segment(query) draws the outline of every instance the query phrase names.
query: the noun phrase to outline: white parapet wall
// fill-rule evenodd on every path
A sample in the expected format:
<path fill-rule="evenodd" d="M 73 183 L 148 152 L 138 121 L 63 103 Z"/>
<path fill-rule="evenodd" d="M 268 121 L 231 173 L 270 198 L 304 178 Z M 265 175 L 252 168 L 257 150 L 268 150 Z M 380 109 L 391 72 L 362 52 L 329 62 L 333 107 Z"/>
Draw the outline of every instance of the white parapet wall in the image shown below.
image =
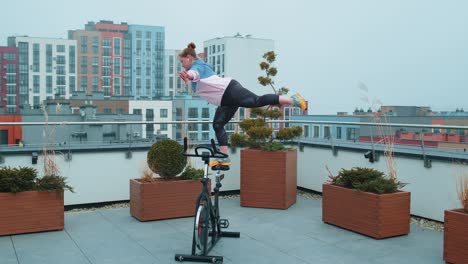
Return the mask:
<path fill-rule="evenodd" d="M 75 188 L 75 193 L 65 192 L 65 205 L 72 205 L 116 201 L 129 199 L 129 179 L 140 177 L 141 172 L 145 165 L 147 150 L 132 150 L 131 158 L 127 158 L 126 151 L 121 149 L 112 151 L 72 152 L 71 160 L 66 162 L 64 154 L 57 154 L 57 161 L 62 175 L 68 177 L 69 183 Z M 456 176 L 460 171 L 468 169 L 449 161 L 432 161 L 432 168 L 425 168 L 421 158 L 401 157 L 397 156 L 395 159 L 397 172 L 399 180 L 409 184 L 402 190 L 411 191 L 411 214 L 443 222 L 443 213 L 445 209 L 459 208 L 461 206 L 457 198 L 456 185 Z M 385 157 L 380 157 L 379 161 L 371 164 L 360 151 L 338 149 L 338 153 L 335 157 L 330 149 L 305 146 L 302 152 L 298 150 L 298 186 L 318 192 L 322 192 L 322 184 L 327 180 L 328 174 L 325 165 L 335 174 L 342 168 L 350 168 L 358 166 L 375 168 L 387 172 Z M 226 172 L 221 191 L 236 191 L 240 189 L 240 148 L 234 153 L 229 154 L 232 161 L 231 170 Z M 33 166 L 40 172 L 42 168 L 41 155 L 37 165 L 31 165 L 31 154 L 4 155 L 5 162 L 2 166 Z M 191 162 L 195 167 L 202 168 L 202 162 L 192 157 Z M 215 172 L 210 171 L 210 179 L 214 177 Z"/>

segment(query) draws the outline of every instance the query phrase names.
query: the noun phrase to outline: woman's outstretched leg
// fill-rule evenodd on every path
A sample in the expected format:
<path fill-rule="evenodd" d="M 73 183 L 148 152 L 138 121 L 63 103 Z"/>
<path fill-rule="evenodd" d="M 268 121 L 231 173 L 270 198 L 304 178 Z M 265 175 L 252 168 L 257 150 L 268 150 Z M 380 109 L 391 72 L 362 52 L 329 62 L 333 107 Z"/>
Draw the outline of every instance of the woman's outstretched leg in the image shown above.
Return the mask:
<path fill-rule="evenodd" d="M 232 80 L 225 92 L 222 99 L 221 106 L 236 106 L 249 108 L 253 108 L 265 106 L 270 105 L 291 105 L 295 107 L 299 107 L 303 110 L 306 110 L 307 106 L 305 100 L 297 93 L 291 97 L 281 96 L 274 94 L 267 94 L 260 96 L 258 96 L 249 90 L 243 87 L 241 84 L 234 80 Z"/>

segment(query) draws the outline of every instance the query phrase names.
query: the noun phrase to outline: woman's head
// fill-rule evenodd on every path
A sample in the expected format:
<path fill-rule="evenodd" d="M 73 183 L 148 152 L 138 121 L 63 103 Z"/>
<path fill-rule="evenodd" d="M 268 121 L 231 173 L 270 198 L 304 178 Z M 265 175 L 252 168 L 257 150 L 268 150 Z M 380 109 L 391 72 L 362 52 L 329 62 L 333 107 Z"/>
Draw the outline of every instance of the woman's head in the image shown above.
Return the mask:
<path fill-rule="evenodd" d="M 197 55 L 195 51 L 196 45 L 192 42 L 187 45 L 187 46 L 179 55 L 179 59 L 184 69 L 189 70 L 191 67 L 193 63 L 197 58 Z"/>

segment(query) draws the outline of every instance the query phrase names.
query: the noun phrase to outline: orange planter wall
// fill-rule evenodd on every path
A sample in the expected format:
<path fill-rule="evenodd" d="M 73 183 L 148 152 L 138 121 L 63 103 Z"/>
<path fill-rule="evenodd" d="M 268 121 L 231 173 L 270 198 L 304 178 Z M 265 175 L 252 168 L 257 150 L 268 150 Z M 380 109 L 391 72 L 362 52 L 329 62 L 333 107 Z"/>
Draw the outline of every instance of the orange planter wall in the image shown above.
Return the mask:
<path fill-rule="evenodd" d="M 130 179 L 130 214 L 141 221 L 145 221 L 183 217 L 194 216 L 196 207 L 195 202 L 202 189 L 202 183 L 198 180 L 161 181 L 150 183 L 141 183 L 134 179 Z M 209 185 L 209 190 L 211 190 L 210 183 Z"/>
<path fill-rule="evenodd" d="M 468 259 L 468 214 L 463 213 L 463 209 L 455 209 L 453 210 L 445 210 L 444 215 L 444 251 L 443 258 L 446 262 L 455 264 L 462 263 L 467 263 Z"/>
<path fill-rule="evenodd" d="M 63 192 L 48 192 L 29 191 L 17 193 L 0 193 L 0 235 L 6 235 L 54 230 L 63 230 L 64 226 L 64 199 Z"/>
<path fill-rule="evenodd" d="M 366 192 L 361 192 L 351 189 L 329 184 L 323 184 L 322 203 L 322 220 L 327 223 L 331 224 L 357 232 L 378 239 L 408 234 L 410 225 L 410 192 L 399 192 L 387 194 L 377 194 Z"/>
<path fill-rule="evenodd" d="M 286 209 L 296 202 L 297 188 L 297 150 L 283 151 L 266 151 L 250 149 L 245 149 L 241 151 L 241 184 L 240 188 L 241 206 L 252 207 L 280 209 Z"/>

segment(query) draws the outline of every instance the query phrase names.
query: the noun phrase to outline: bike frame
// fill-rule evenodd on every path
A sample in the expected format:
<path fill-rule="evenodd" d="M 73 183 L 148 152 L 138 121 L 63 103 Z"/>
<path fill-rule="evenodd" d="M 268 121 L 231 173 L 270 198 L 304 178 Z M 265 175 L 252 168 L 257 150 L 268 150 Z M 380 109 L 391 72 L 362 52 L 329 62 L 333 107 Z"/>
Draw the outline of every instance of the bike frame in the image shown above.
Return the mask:
<path fill-rule="evenodd" d="M 240 232 L 231 232 L 221 231 L 221 228 L 227 228 L 230 222 L 226 219 L 220 219 L 219 204 L 219 191 L 222 185 L 220 181 L 224 178 L 224 174 L 220 174 L 220 170 L 217 171 L 215 178 L 216 184 L 214 190 L 214 205 L 208 187 L 209 180 L 208 175 L 210 158 L 227 157 L 227 155 L 217 150 L 213 138 L 211 141 L 212 148 L 201 146 L 195 148 L 195 154 L 187 154 L 187 138 L 184 138 L 184 156 L 199 157 L 204 161 L 204 175 L 201 180 L 202 186 L 202 190 L 196 200 L 195 208 L 196 216 L 199 209 L 202 205 L 208 212 L 212 231 L 210 233 L 208 226 L 208 234 L 206 238 L 203 242 L 203 252 L 197 256 L 196 247 L 197 239 L 194 233 L 199 231 L 194 229 L 192 244 L 192 250 L 191 255 L 177 254 L 175 256 L 175 260 L 180 261 L 213 262 L 211 263 L 223 262 L 223 256 L 208 256 L 209 251 L 214 247 L 221 237 L 240 237 Z M 199 153 L 199 149 L 205 149 L 210 152 Z M 196 217 L 194 227 L 200 224 Z"/>

